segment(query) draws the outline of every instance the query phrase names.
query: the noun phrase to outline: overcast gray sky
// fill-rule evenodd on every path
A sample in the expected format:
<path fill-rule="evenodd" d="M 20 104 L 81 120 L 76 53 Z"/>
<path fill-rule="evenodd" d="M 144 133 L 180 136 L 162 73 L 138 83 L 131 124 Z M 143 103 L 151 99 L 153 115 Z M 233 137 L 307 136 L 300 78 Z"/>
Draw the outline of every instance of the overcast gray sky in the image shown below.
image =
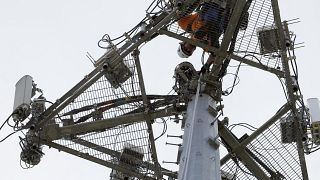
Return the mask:
<path fill-rule="evenodd" d="M 105 52 L 97 46 L 97 41 L 107 32 L 113 37 L 123 34 L 139 22 L 145 15 L 145 10 L 152 0 L 144 1 L 71 0 L 67 1 L 57 0 L 53 1 L 35 0 L 0 0 L 0 6 L 0 82 L 1 86 L 0 95 L 0 122 L 4 121 L 12 110 L 15 84 L 24 74 L 30 74 L 41 89 L 43 89 L 48 100 L 55 101 L 68 90 L 94 68 L 84 55 L 89 51 L 95 59 L 99 57 Z M 39 165 L 29 170 L 22 170 L 19 164 L 20 148 L 18 144 L 18 136 L 14 136 L 0 144 L 0 180 L 43 179 L 49 180 L 58 179 L 108 179 L 109 173 L 106 168 L 67 154 L 45 149 L 45 155 Z M 247 122 L 258 126 L 274 114 L 286 101 L 278 79 L 274 76 L 245 66 L 240 71 L 241 82 L 232 95 L 224 99 L 225 111 L 232 123 L 239 122 Z M 290 27 L 298 36 L 297 42 L 306 42 L 306 48 L 297 50 L 297 59 L 299 67 L 300 83 L 305 99 L 311 97 L 320 97 L 319 73 L 318 68 L 320 64 L 317 53 L 319 49 L 319 12 L 320 2 L 316 0 L 303 1 L 299 0 L 280 0 L 282 19 L 302 18 L 300 23 Z M 173 85 L 172 77 L 175 66 L 182 61 L 176 54 L 176 50 L 178 41 L 164 37 L 160 37 L 144 47 L 141 51 L 141 58 L 146 86 L 149 93 L 167 93 Z M 320 160 L 320 151 L 307 156 L 309 175 L 311 180 L 317 179 L 317 172 Z M 160 160 L 175 161 L 175 153 L 166 154 L 167 151 L 160 151 Z M 200 66 L 200 56 L 195 56 L 189 59 L 198 69 Z M 11 132 L 9 127 L 0 132 L 0 138 Z M 175 130 L 169 127 L 168 132 Z M 158 143 L 164 144 L 165 139 Z"/>

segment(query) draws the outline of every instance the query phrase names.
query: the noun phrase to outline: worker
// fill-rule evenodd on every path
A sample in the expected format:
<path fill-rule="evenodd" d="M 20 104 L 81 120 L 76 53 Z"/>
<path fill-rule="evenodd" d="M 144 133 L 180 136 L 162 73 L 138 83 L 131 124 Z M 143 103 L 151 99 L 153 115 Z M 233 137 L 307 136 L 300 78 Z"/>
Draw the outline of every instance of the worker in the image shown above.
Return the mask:
<path fill-rule="evenodd" d="M 223 32 L 225 32 L 231 12 L 231 8 L 234 4 L 234 0 L 213 0 L 211 1 L 202 3 L 196 11 L 190 14 L 183 17 L 178 21 L 178 26 L 186 32 L 192 34 L 191 38 L 200 41 L 216 48 L 220 48 L 219 42 L 219 38 Z M 177 52 L 181 58 L 187 58 L 191 56 L 197 47 L 187 42 L 180 42 Z M 210 65 L 212 64 L 215 58 L 215 54 L 211 51 L 208 59 L 200 71 L 203 72 L 209 70 Z"/>

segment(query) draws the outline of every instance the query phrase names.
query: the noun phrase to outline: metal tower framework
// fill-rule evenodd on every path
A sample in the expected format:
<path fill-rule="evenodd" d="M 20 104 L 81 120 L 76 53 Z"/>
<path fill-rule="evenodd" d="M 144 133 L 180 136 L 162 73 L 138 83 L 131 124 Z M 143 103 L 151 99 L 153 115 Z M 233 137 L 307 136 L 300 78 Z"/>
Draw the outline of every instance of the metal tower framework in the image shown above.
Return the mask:
<path fill-rule="evenodd" d="M 301 99 L 297 93 L 289 62 L 293 59 L 292 53 L 294 42 L 288 28 L 288 23 L 281 20 L 278 0 L 235 0 L 225 32 L 220 38 L 220 48 L 214 47 L 193 38 L 178 26 L 177 21 L 183 17 L 195 11 L 204 0 L 186 0 L 182 1 L 160 0 L 152 3 L 147 10 L 147 15 L 138 25 L 118 38 L 112 39 L 106 35 L 101 42 L 106 44 L 106 53 L 95 62 L 95 68 L 70 90 L 47 109 L 33 116 L 29 122 L 21 128 L 28 130 L 28 136 L 23 140 L 25 145 L 32 144 L 45 145 L 113 169 L 112 179 L 175 179 L 184 180 L 205 177 L 212 180 L 221 179 L 300 179 L 307 180 L 308 176 L 304 154 L 304 130 L 300 111 L 297 105 Z M 222 67 L 230 61 L 237 61 L 275 75 L 285 81 L 286 90 L 288 99 L 275 115 L 252 133 L 239 137 L 232 133 L 232 128 L 224 121 L 220 120 L 218 115 L 223 107 L 219 106 L 221 99 L 221 77 L 219 73 Z M 215 54 L 216 58 L 209 71 L 200 75 L 194 72 L 192 81 L 185 81 L 189 91 L 172 95 L 148 95 L 145 89 L 139 55 L 139 47 L 160 35 L 164 35 L 197 46 Z M 185 133 L 183 137 L 182 150 L 178 160 L 180 167 L 179 173 L 163 168 L 159 163 L 152 125 L 157 118 L 170 117 L 181 118 L 187 111 L 187 118 L 181 121 L 184 125 Z M 286 117 L 292 117 L 295 136 L 284 143 L 283 137 L 282 120 Z M 270 32 L 276 32 L 276 44 L 271 44 L 271 50 L 263 43 L 260 34 Z M 198 155 L 213 155 L 213 159 L 204 158 L 200 160 L 191 156 L 196 142 L 200 142 L 194 152 Z M 244 16 L 244 12 L 248 12 L 248 26 L 243 30 L 239 30 L 240 22 Z M 219 154 L 220 140 L 229 153 L 220 159 Z M 212 163 L 205 173 L 204 168 L 194 168 L 201 162 Z M 203 134 L 199 135 L 203 127 L 208 127 Z M 30 157 L 25 161 L 30 164 L 34 158 Z M 196 126 L 200 122 L 206 122 L 201 126 Z M 202 114 L 197 113 L 197 107 Z M 198 177 L 197 173 L 204 173 Z"/>

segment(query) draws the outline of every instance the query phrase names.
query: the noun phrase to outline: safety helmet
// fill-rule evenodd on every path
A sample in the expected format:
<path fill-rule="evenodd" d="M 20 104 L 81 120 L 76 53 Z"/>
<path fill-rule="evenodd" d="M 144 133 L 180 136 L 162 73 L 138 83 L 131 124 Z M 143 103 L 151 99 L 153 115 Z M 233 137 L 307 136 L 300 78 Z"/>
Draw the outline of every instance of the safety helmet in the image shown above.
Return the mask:
<path fill-rule="evenodd" d="M 182 42 L 181 44 L 180 42 L 177 50 L 178 55 L 182 58 L 186 58 L 190 57 L 195 49 L 195 45 L 194 48 L 191 52 L 189 52 L 184 48 L 185 42 Z"/>
<path fill-rule="evenodd" d="M 180 44 L 179 45 L 177 51 L 177 52 L 179 56 L 179 57 L 183 58 L 187 58 L 191 55 L 189 55 L 184 52 L 183 51 L 182 46 L 184 45 Z"/>

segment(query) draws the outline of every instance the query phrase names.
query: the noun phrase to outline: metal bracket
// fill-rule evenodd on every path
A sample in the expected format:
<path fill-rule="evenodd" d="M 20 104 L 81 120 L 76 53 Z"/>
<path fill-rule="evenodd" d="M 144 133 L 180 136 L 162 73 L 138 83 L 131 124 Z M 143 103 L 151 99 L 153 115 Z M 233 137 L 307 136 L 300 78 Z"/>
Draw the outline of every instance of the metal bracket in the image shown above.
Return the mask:
<path fill-rule="evenodd" d="M 220 137 L 218 136 L 216 137 L 209 137 L 208 139 L 208 143 L 213 147 L 211 148 L 218 149 L 220 147 L 220 143 L 218 139 Z"/>

